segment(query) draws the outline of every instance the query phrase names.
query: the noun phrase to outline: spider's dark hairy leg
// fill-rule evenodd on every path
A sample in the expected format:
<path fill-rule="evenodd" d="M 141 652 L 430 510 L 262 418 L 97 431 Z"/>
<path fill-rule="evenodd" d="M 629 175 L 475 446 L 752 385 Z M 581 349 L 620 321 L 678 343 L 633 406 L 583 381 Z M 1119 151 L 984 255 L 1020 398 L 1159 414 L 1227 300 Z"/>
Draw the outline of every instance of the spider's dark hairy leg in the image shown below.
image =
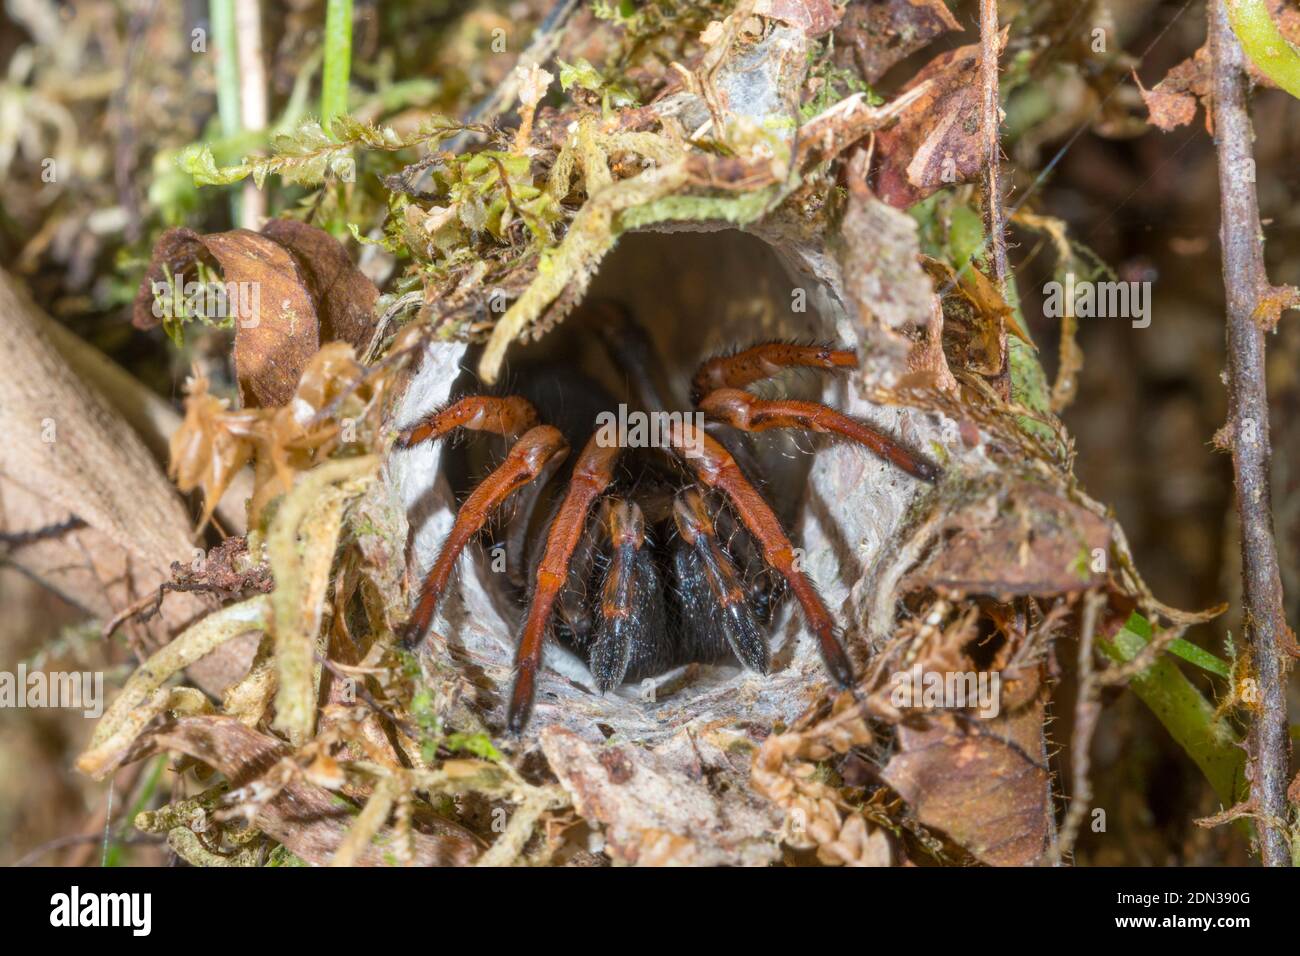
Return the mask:
<path fill-rule="evenodd" d="M 858 358 L 853 350 L 835 349 L 827 345 L 806 346 L 782 342 L 773 342 L 754 346 L 731 355 L 710 359 L 700 366 L 692 380 L 692 401 L 697 404 L 709 393 L 720 388 L 742 388 L 775 375 L 786 368 L 797 367 L 830 370 L 858 368 Z"/>
<path fill-rule="evenodd" d="M 644 515 L 635 503 L 612 499 L 607 504 L 604 517 L 605 532 L 609 538 L 611 553 L 602 588 L 595 636 L 589 651 L 589 664 L 600 691 L 606 693 L 622 683 L 634 656 L 644 657 L 661 631 L 663 618 L 659 579 L 650 549 L 646 547 Z"/>
<path fill-rule="evenodd" d="M 794 400 L 762 400 L 743 390 L 727 388 L 714 391 L 699 401 L 699 408 L 707 417 L 744 431 L 755 432 L 776 428 L 794 428 L 837 435 L 855 442 L 914 477 L 934 483 L 942 475 L 939 467 L 923 456 L 907 448 L 863 421 L 840 413 L 820 403 Z"/>
<path fill-rule="evenodd" d="M 666 410 L 675 406 L 667 401 L 666 374 L 647 332 L 626 310 L 617 304 L 606 302 L 599 305 L 601 321 L 598 331 L 605 350 L 618 368 L 627 376 L 631 392 L 646 411 Z"/>
<path fill-rule="evenodd" d="M 740 525 L 729 508 L 715 509 L 715 526 L 718 539 L 740 572 L 755 620 L 764 627 L 771 623 L 773 611 L 787 592 L 784 578 L 766 563 L 752 536 Z M 747 475 L 754 471 L 738 458 L 737 463 Z"/>
<path fill-rule="evenodd" d="M 686 488 L 678 495 L 674 503 L 673 518 L 684 546 L 674 553 L 674 565 L 691 625 L 710 634 L 720 635 L 743 665 L 762 674 L 768 673 L 770 666 L 770 652 L 734 564 L 721 545 L 702 496 L 695 488 Z M 698 602 L 696 577 L 702 577 L 713 607 L 691 607 Z"/>
<path fill-rule="evenodd" d="M 731 455 L 716 439 L 706 433 L 688 436 L 680 423 L 673 428 L 670 436 L 674 449 L 702 483 L 725 493 L 745 526 L 762 547 L 765 560 L 783 575 L 800 604 L 809 627 L 817 638 L 822 659 L 832 679 L 844 689 L 853 685 L 852 667 L 836 632 L 835 622 L 812 582 L 797 566 L 793 547 L 770 506 L 740 469 Z"/>
<path fill-rule="evenodd" d="M 558 626 L 567 631 L 577 646 L 584 648 L 589 645 L 594 627 L 593 613 L 589 599 L 588 583 L 596 573 L 597 539 L 596 534 L 588 532 L 581 537 L 570 560 L 570 568 L 567 585 L 561 591 L 557 598 L 555 613 Z"/>
<path fill-rule="evenodd" d="M 402 637 L 402 644 L 409 649 L 417 645 L 427 631 L 464 547 L 480 532 L 489 518 L 511 494 L 537 477 L 549 462 L 566 454 L 569 446 L 559 431 L 542 424 L 531 429 L 513 445 L 502 464 L 478 485 L 458 510 L 452 530 L 422 584 L 416 607 L 406 625 Z"/>
<path fill-rule="evenodd" d="M 612 481 L 619 450 L 616 446 L 602 446 L 599 433 L 588 441 L 575 465 L 565 496 L 548 530 L 545 549 L 537 570 L 523 635 L 516 654 L 514 682 L 508 709 L 507 726 L 511 733 L 521 733 L 530 715 L 536 690 L 536 676 L 541 664 L 543 645 L 557 597 L 566 583 L 573 554 L 586 529 L 589 510 Z"/>

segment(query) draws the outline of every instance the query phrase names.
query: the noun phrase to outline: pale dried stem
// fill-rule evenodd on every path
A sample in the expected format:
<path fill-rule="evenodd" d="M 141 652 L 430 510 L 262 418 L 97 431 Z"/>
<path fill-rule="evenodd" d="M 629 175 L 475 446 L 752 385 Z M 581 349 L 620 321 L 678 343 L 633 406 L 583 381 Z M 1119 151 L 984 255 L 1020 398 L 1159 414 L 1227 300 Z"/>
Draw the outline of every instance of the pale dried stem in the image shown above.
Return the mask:
<path fill-rule="evenodd" d="M 1261 853 L 1266 866 L 1288 866 L 1292 860 L 1283 823 L 1288 815 L 1286 795 L 1290 753 L 1285 686 L 1288 663 L 1284 651 L 1291 636 L 1284 617 L 1282 588 L 1272 524 L 1269 472 L 1271 453 L 1265 370 L 1265 333 L 1258 319 L 1260 300 L 1270 289 L 1264 267 L 1261 224 L 1256 194 L 1246 64 L 1241 47 L 1230 26 L 1222 0 L 1214 0 L 1210 10 L 1210 46 L 1213 76 L 1212 117 L 1216 140 L 1222 212 L 1221 243 L 1227 306 L 1227 333 L 1229 409 L 1228 423 L 1241 539 L 1243 587 L 1243 624 L 1249 643 L 1252 668 L 1259 695 L 1250 732 L 1250 751 L 1254 764 L 1251 784 L 1252 800 L 1261 823 Z"/>

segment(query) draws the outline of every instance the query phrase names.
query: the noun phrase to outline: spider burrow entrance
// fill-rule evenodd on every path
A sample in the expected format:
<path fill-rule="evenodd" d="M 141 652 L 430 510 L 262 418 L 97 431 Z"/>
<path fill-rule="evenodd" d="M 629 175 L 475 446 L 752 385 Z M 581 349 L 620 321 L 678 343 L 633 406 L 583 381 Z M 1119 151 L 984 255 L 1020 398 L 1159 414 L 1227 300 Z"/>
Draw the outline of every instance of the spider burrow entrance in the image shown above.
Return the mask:
<path fill-rule="evenodd" d="M 794 639 L 804 618 L 821 652 L 820 672 L 846 684 L 853 674 L 836 635 L 836 616 L 817 593 L 826 576 L 806 577 L 799 532 L 815 459 L 806 429 L 846 435 L 833 418 L 795 417 L 784 405 L 765 417 L 767 401 L 797 401 L 799 413 L 845 389 L 842 377 L 819 378 L 816 372 L 781 373 L 781 387 L 757 380 L 789 366 L 841 371 L 853 365 L 851 350 L 826 348 L 836 343 L 819 316 L 779 309 L 795 299 L 749 277 L 763 296 L 730 294 L 720 313 L 677 311 L 669 319 L 653 304 L 647 310 L 658 322 L 629 323 L 615 312 L 587 305 L 539 342 L 516 348 L 500 396 L 517 395 L 537 407 L 537 420 L 559 429 L 571 450 L 569 460 L 544 478 L 515 489 L 503 518 L 491 523 L 464 578 L 478 577 L 477 605 L 485 595 L 503 620 L 515 659 L 511 729 L 522 728 L 542 677 L 541 658 L 597 693 L 621 687 L 607 702 L 612 709 L 638 696 L 638 682 L 687 666 L 695 675 L 675 697 L 718 686 L 744 673 L 780 672 L 803 658 Z M 703 412 L 688 401 L 696 368 L 722 374 L 718 384 L 750 386 L 756 413 L 727 427 L 700 425 Z M 441 470 L 465 507 L 510 442 L 482 437 L 445 447 Z M 616 290 L 640 308 L 671 296 L 637 294 L 635 282 Z M 783 342 L 752 360 L 742 349 L 765 338 Z M 450 397 L 478 396 L 475 381 L 466 373 Z M 724 366 L 699 364 L 709 352 L 733 353 L 742 353 Z M 678 236 L 673 245 L 718 245 L 712 238 Z M 749 315 L 736 315 L 736 306 L 748 302 Z M 580 665 L 568 666 L 563 647 Z M 501 433 L 488 418 L 484 431 Z M 686 343 L 685 355 L 669 351 Z"/>

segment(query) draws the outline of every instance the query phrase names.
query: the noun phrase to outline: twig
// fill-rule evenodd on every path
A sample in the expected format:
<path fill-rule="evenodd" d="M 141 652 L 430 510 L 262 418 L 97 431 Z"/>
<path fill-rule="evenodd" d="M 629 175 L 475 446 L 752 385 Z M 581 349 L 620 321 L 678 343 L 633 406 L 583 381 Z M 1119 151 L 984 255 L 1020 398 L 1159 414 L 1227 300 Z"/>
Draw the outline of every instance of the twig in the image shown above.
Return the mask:
<path fill-rule="evenodd" d="M 1227 313 L 1229 416 L 1228 422 L 1241 538 L 1243 587 L 1243 625 L 1249 640 L 1253 674 L 1259 693 L 1249 737 L 1253 762 L 1252 797 L 1261 825 L 1262 860 L 1268 866 L 1286 866 L 1291 862 L 1287 834 L 1279 822 L 1287 819 L 1286 793 L 1290 750 L 1284 681 L 1287 665 L 1283 650 L 1289 634 L 1283 611 L 1283 595 L 1272 525 L 1269 468 L 1271 454 L 1265 372 L 1265 333 L 1256 318 L 1261 298 L 1270 291 L 1263 260 L 1262 233 L 1253 174 L 1252 131 L 1247 109 L 1248 81 L 1242 49 L 1229 24 L 1223 0 L 1211 2 L 1209 31 L 1213 81 L 1212 114 L 1216 140 L 1222 212 L 1221 241 Z"/>
<path fill-rule="evenodd" d="M 1094 665 L 1094 639 L 1099 611 L 1106 601 L 1098 591 L 1090 591 L 1084 595 L 1078 657 L 1078 687 L 1071 747 L 1071 765 L 1072 787 L 1070 806 L 1060 831 L 1060 837 L 1055 853 L 1055 860 L 1057 864 L 1072 853 L 1080 827 L 1087 812 L 1092 796 L 1090 772 L 1090 748 L 1101 709 Z"/>
<path fill-rule="evenodd" d="M 5 545 L 11 550 L 44 540 L 60 537 L 65 533 L 86 527 L 86 523 L 81 518 L 74 515 L 64 521 L 42 527 L 34 530 L 15 532 L 0 531 L 0 544 Z"/>
<path fill-rule="evenodd" d="M 983 208 L 985 229 L 991 248 L 991 263 L 994 281 L 1005 298 L 1007 278 L 1009 274 L 1005 240 L 1005 224 L 1000 169 L 1001 152 L 998 60 L 1000 51 L 997 0 L 981 0 L 980 18 L 981 44 L 980 72 L 982 129 L 986 159 L 983 181 Z"/>

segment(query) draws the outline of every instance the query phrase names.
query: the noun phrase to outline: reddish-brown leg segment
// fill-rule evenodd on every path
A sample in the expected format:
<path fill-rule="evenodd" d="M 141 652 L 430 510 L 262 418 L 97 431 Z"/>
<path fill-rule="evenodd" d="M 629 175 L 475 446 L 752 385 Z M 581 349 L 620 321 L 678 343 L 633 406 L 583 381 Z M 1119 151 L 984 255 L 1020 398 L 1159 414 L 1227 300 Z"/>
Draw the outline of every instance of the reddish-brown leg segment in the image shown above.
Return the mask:
<path fill-rule="evenodd" d="M 686 436 L 682 424 L 676 424 L 670 433 L 674 449 L 705 486 L 718 489 L 727 495 L 744 525 L 762 548 L 765 560 L 784 576 L 800 604 L 807 622 L 817 639 L 823 661 L 832 679 L 841 687 L 851 687 L 853 682 L 852 666 L 835 632 L 834 621 L 812 582 L 797 566 L 793 547 L 775 514 L 759 492 L 745 476 L 729 452 L 713 437 L 696 429 Z"/>
<path fill-rule="evenodd" d="M 864 446 L 878 456 L 917 478 L 932 482 L 937 480 L 941 473 L 934 463 L 906 448 L 862 421 L 842 414 L 820 403 L 794 400 L 762 400 L 740 389 L 719 389 L 705 396 L 698 407 L 710 418 L 742 430 L 756 432 L 774 428 L 798 428 L 815 432 L 837 434 Z"/>
<path fill-rule="evenodd" d="M 802 367 L 826 370 L 858 368 L 857 356 L 853 350 L 833 349 L 828 346 L 804 346 L 777 342 L 758 345 L 730 355 L 710 359 L 700 366 L 692 381 L 692 401 L 697 403 L 710 392 L 720 388 L 743 388 L 753 383 L 773 376 L 785 368 Z"/>
<path fill-rule="evenodd" d="M 539 420 L 535 409 L 527 400 L 517 396 L 469 396 L 432 413 L 400 432 L 396 442 L 397 447 L 407 448 L 443 437 L 455 428 L 459 427 L 506 436 L 518 435 L 537 425 Z"/>
<path fill-rule="evenodd" d="M 508 729 L 515 734 L 522 732 L 530 714 L 536 690 L 536 676 L 541 663 L 544 640 L 556 599 L 567 579 L 571 558 L 584 532 L 591 507 L 612 481 L 616 462 L 620 449 L 616 446 L 601 446 L 598 433 L 588 441 L 575 465 L 568 489 L 548 532 L 544 553 L 536 572 L 536 579 L 523 634 L 516 656 L 514 682 L 508 710 Z"/>
<path fill-rule="evenodd" d="M 510 495 L 537 477 L 549 462 L 563 457 L 568 452 L 568 444 L 558 430 L 545 424 L 529 428 L 511 448 L 504 461 L 477 486 L 458 510 L 453 527 L 422 585 L 415 609 L 405 627 L 402 642 L 407 648 L 418 644 L 428 629 L 463 549 L 482 528 L 490 517 Z M 405 447 L 442 437 L 457 426 L 507 435 L 536 420 L 536 413 L 528 402 L 520 398 L 472 397 L 457 402 L 402 432 L 398 444 Z"/>

